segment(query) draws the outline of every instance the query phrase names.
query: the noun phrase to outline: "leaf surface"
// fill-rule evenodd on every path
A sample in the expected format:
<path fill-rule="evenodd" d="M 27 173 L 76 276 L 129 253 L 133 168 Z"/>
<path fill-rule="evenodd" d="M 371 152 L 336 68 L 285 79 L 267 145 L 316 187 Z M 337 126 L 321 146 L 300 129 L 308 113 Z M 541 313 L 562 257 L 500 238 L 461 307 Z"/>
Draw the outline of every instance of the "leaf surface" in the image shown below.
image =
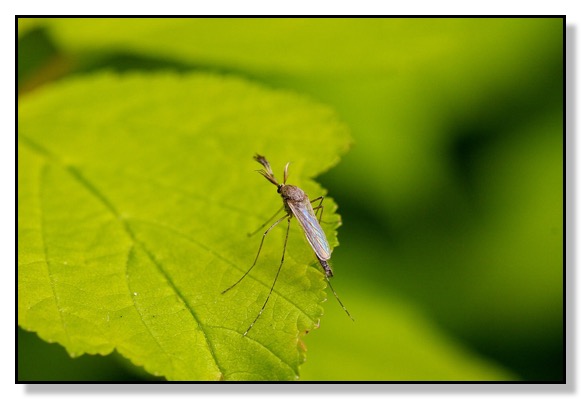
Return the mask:
<path fill-rule="evenodd" d="M 106 74 L 70 80 L 25 97 L 19 105 L 18 163 L 18 287 L 19 325 L 36 332 L 45 340 L 62 344 L 72 356 L 109 353 L 115 349 L 153 374 L 176 380 L 274 380 L 298 378 L 298 367 L 305 359 L 300 337 L 318 325 L 325 296 L 323 274 L 297 225 L 292 224 L 284 266 L 266 309 L 247 337 L 241 337 L 264 303 L 280 261 L 285 228 L 276 228 L 268 235 L 257 266 L 237 287 L 222 295 L 252 264 L 261 236 L 246 237 L 282 206 L 275 188 L 257 174 L 252 156 L 256 151 L 270 158 L 275 174 L 281 177 L 284 164 L 291 160 L 289 183 L 302 187 L 313 198 L 325 192 L 310 179 L 336 163 L 349 144 L 349 134 L 330 109 L 296 95 L 268 89 L 234 78 L 203 74 L 113 75 Z M 332 246 L 338 245 L 334 231 L 340 222 L 332 201 L 326 201 L 324 228 Z"/>

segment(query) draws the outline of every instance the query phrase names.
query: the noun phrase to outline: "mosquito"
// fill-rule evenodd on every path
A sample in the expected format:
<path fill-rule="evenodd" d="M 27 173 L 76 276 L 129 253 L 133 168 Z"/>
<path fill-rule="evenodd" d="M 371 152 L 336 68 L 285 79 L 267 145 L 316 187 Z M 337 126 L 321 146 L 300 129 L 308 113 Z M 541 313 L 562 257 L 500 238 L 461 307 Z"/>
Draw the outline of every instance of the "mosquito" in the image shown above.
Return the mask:
<path fill-rule="evenodd" d="M 354 320 L 332 287 L 329 278 L 333 276 L 333 272 L 328 262 L 331 257 L 331 251 L 324 232 L 320 226 L 320 222 L 324 208 L 322 204 L 324 198 L 323 196 L 310 200 L 305 192 L 297 186 L 286 184 L 288 173 L 289 162 L 285 165 L 283 184 L 279 184 L 273 173 L 270 165 L 265 157 L 257 154 L 253 158 L 265 168 L 257 171 L 271 183 L 277 187 L 277 192 L 282 197 L 283 207 L 254 232 L 248 235 L 253 235 L 263 228 L 283 210 L 287 213 L 274 222 L 263 234 L 257 254 L 251 267 L 232 286 L 222 291 L 223 295 L 243 280 L 256 264 L 266 237 L 271 230 L 285 219 L 288 220 L 281 261 L 274 280 L 267 297 L 258 314 L 242 336 L 246 336 L 263 312 L 269 300 L 283 264 L 289 234 L 290 224 L 292 217 L 296 218 L 325 273 L 325 277 L 332 292 L 342 308 L 350 318 Z M 318 201 L 318 205 L 314 209 L 311 204 Z M 314 212 L 320 210 L 319 220 Z"/>

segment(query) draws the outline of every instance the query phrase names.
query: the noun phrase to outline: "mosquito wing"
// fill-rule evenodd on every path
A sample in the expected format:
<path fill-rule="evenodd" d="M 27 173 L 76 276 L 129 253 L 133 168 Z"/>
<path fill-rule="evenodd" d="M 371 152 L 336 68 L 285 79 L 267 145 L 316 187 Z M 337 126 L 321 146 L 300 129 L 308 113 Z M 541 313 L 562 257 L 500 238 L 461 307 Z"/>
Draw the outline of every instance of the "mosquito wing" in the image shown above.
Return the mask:
<path fill-rule="evenodd" d="M 321 227 L 318 221 L 310 202 L 307 198 L 304 202 L 298 202 L 286 201 L 293 214 L 299 222 L 309 243 L 315 252 L 318 258 L 324 260 L 329 260 L 331 256 L 330 248 L 324 232 Z"/>

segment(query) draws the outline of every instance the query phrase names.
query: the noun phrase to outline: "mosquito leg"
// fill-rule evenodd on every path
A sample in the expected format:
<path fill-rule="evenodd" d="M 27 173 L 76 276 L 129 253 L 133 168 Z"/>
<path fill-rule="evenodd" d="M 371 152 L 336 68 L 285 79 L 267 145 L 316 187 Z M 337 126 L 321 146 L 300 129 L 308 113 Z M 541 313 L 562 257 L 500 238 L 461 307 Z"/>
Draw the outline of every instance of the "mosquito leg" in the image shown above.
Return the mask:
<path fill-rule="evenodd" d="M 320 197 L 314 199 L 309 202 L 313 203 L 319 200 L 319 204 L 315 207 L 314 206 L 313 210 L 318 211 L 320 208 L 320 213 L 318 221 L 321 223 L 322 216 L 324 208 L 323 204 L 322 206 L 323 199 L 324 201 L 324 196 L 320 196 Z"/>
<path fill-rule="evenodd" d="M 333 288 L 328 277 L 326 277 L 329 287 L 333 293 L 340 305 L 349 317 L 350 319 L 354 321 L 354 319 L 346 308 L 341 301 Z"/>
<path fill-rule="evenodd" d="M 267 297 L 260 311 L 254 320 L 242 336 L 246 336 L 247 334 L 256 322 L 263 312 L 268 302 L 274 287 L 277 280 L 283 264 L 284 262 L 285 252 L 289 234 L 291 218 L 289 216 L 288 220 L 287 229 L 284 243 L 282 256 L 281 261 L 274 280 Z M 283 219 L 279 219 L 279 221 L 281 220 Z"/>
<path fill-rule="evenodd" d="M 247 233 L 248 237 L 249 237 L 255 234 L 261 230 L 281 212 L 284 208 L 284 206 L 283 206 L 271 217 L 264 223 L 252 233 Z"/>
<path fill-rule="evenodd" d="M 290 222 L 290 215 L 286 215 L 279 219 L 266 230 L 263 235 L 257 254 L 253 263 L 251 267 L 244 273 L 240 279 L 231 286 L 223 291 L 222 292 L 223 295 L 225 293 L 236 286 L 253 268 L 256 264 L 263 245 L 263 243 L 267 234 L 277 225 L 283 220 L 286 218 L 289 218 L 289 224 Z M 288 235 L 288 230 L 287 232 L 287 237 Z M 285 246 L 286 244 L 286 239 L 285 241 Z"/>

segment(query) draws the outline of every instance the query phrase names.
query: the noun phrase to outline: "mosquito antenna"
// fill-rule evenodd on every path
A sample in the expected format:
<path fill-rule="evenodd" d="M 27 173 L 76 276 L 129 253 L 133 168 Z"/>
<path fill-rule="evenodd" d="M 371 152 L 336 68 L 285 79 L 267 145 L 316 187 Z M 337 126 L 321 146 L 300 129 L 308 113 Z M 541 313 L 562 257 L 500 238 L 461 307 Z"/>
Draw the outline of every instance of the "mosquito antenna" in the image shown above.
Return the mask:
<path fill-rule="evenodd" d="M 254 157 L 254 159 L 262 165 L 268 173 L 269 174 L 273 176 L 273 173 L 270 165 L 266 158 L 264 156 L 257 154 Z"/>
<path fill-rule="evenodd" d="M 284 177 L 283 184 L 286 184 L 287 179 L 288 175 L 288 169 L 290 162 L 288 162 L 285 167 L 284 172 Z"/>
<path fill-rule="evenodd" d="M 257 171 L 273 184 L 277 186 L 280 186 L 273 173 L 271 167 L 269 163 L 264 156 L 262 156 L 258 154 L 257 153 L 254 157 L 255 160 L 261 164 L 264 168 L 264 170 L 257 170 Z"/>
<path fill-rule="evenodd" d="M 263 170 L 258 170 L 256 171 L 265 177 L 265 178 L 273 184 L 277 186 L 279 186 L 279 184 L 278 182 L 274 176 L 269 174 L 267 171 Z"/>
<path fill-rule="evenodd" d="M 346 308 L 341 301 L 333 288 L 328 277 L 326 275 L 325 277 L 328 283 L 329 287 L 333 293 L 340 305 L 352 321 L 356 321 L 354 319 Z"/>

